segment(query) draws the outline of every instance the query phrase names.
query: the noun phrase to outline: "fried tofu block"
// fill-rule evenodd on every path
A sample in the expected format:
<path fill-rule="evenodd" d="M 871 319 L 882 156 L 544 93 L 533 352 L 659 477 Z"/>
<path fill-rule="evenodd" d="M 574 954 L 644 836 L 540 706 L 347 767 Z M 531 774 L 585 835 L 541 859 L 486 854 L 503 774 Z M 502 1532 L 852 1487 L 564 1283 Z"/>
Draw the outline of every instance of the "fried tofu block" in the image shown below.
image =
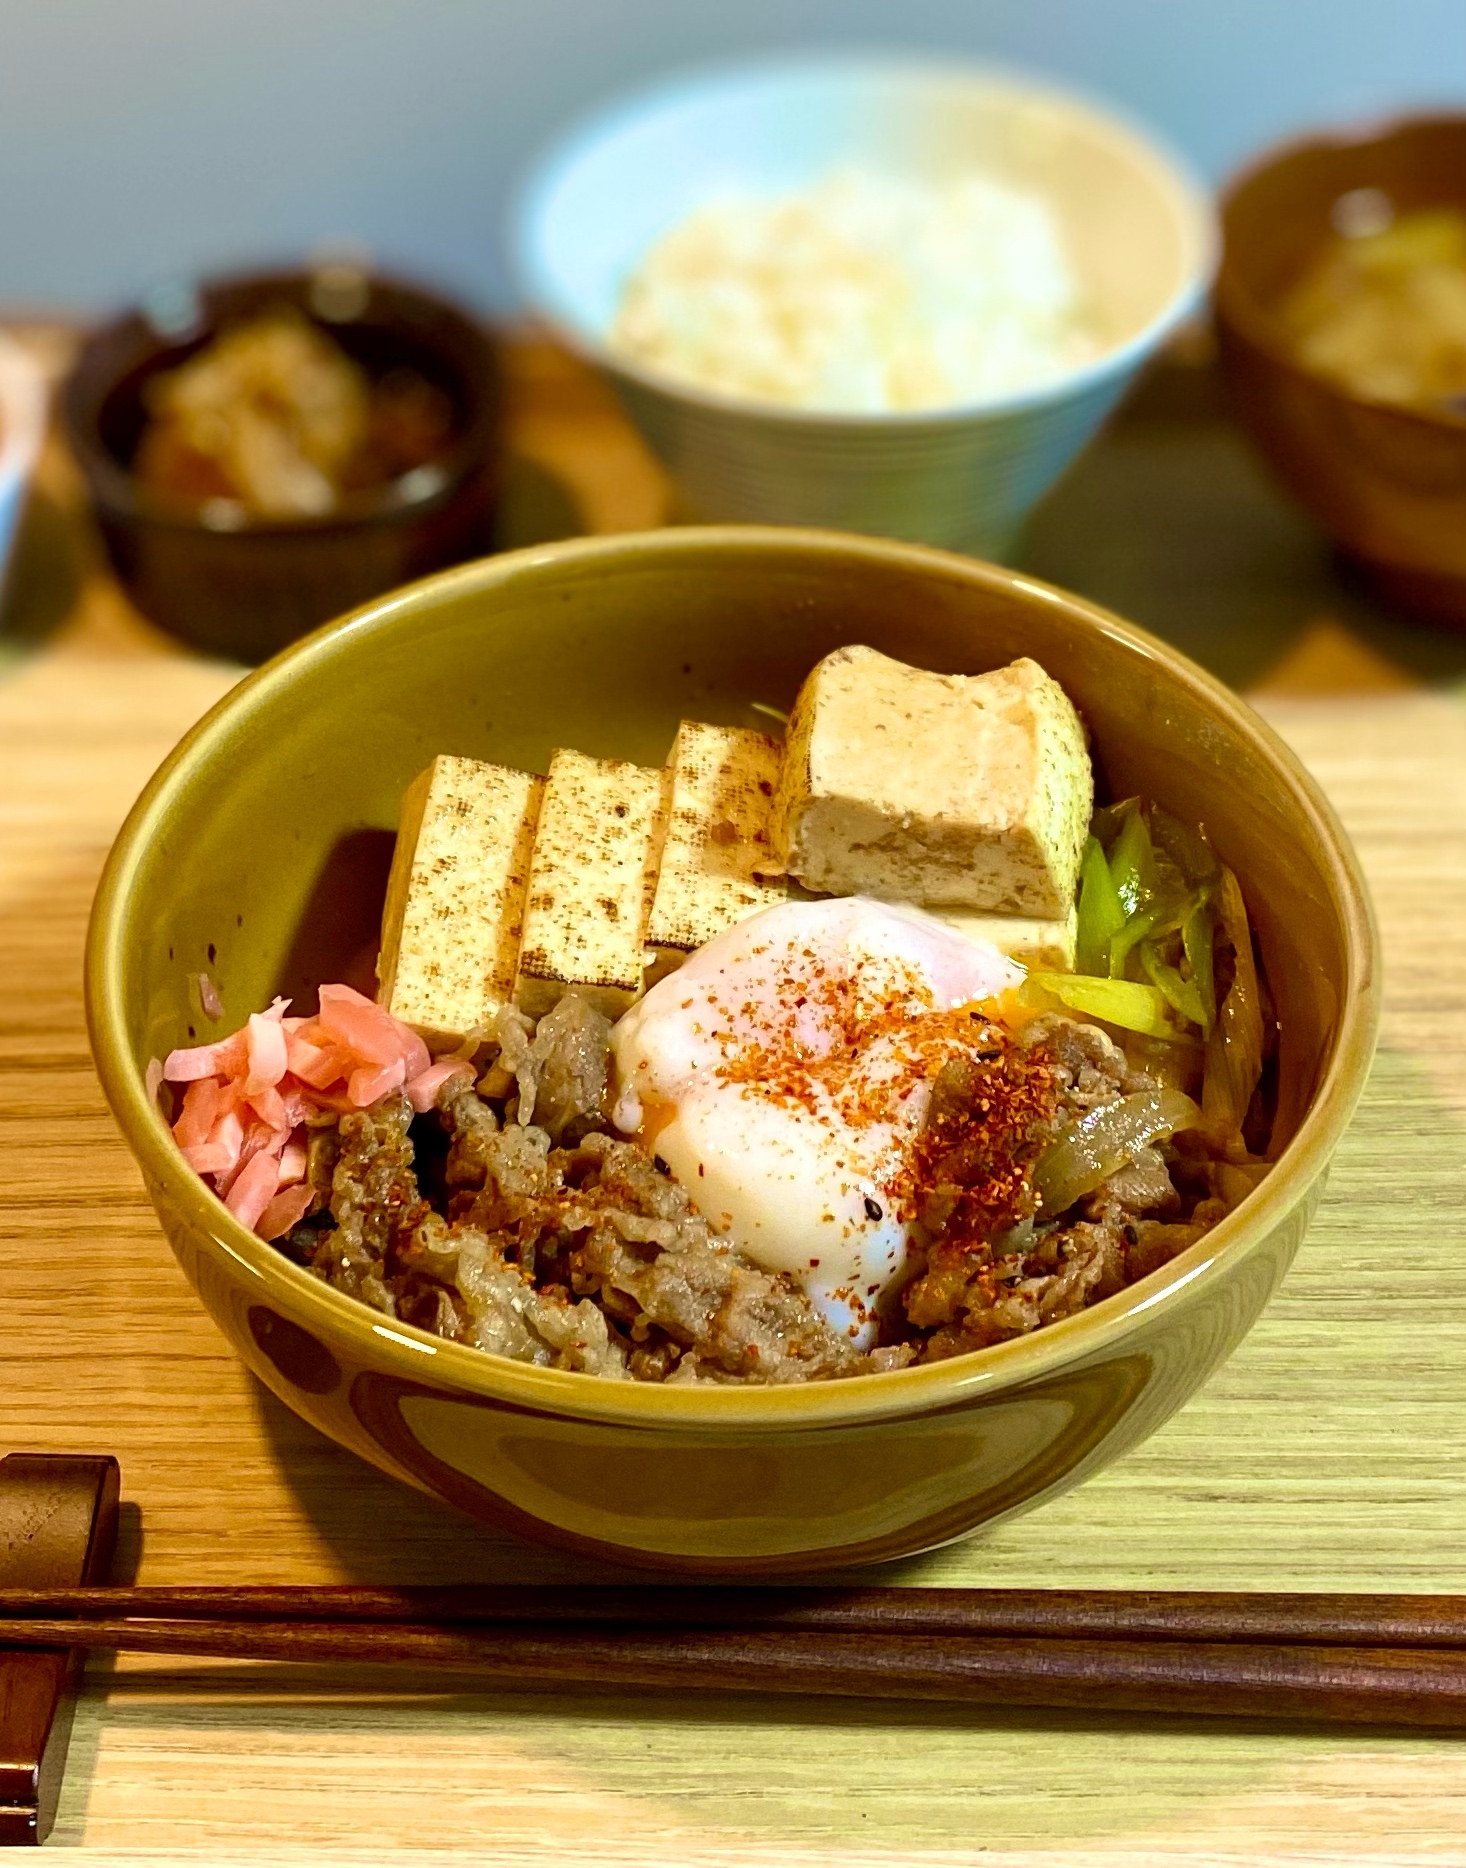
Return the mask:
<path fill-rule="evenodd" d="M 535 1018 L 548 1011 L 571 986 L 608 1016 L 617 1017 L 643 990 L 646 930 L 666 819 L 663 771 L 560 749 L 553 754 L 534 841 L 515 996 L 520 1008 Z"/>
<path fill-rule="evenodd" d="M 380 1002 L 395 1016 L 416 1027 L 430 1045 L 459 1042 L 472 1031 L 488 1029 L 500 1008 L 512 998 L 518 965 L 523 911 L 543 780 L 531 774 L 456 756 L 440 756 L 414 782 L 405 795 L 387 895 L 378 968 Z"/>
<path fill-rule="evenodd" d="M 1006 956 L 1032 968 L 1048 971 L 1073 972 L 1077 955 L 1077 906 L 1063 919 L 1042 919 L 991 915 L 967 909 L 937 907 L 927 911 L 973 941 L 990 943 Z"/>
<path fill-rule="evenodd" d="M 782 757 L 780 741 L 751 730 L 683 721 L 668 757 L 669 789 L 667 826 L 647 933 L 648 945 L 677 953 L 690 952 L 741 919 L 784 898 L 786 892 L 771 845 L 769 826 Z"/>
<path fill-rule="evenodd" d="M 974 909 L 1005 916 L 1063 919 L 1072 906 L 1093 797 L 1093 783 L 1083 727 L 1065 692 L 1028 657 L 982 676 L 941 675 L 906 665 L 864 646 L 850 646 L 825 657 L 806 679 L 790 719 L 773 826 L 776 853 L 790 873 L 812 890 Z"/>

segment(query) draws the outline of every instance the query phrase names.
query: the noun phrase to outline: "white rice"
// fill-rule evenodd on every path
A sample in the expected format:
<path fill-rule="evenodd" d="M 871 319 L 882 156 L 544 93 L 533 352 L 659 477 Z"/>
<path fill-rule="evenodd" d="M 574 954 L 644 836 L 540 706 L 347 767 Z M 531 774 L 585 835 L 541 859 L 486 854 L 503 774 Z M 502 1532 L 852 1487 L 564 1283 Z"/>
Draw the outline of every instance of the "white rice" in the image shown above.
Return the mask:
<path fill-rule="evenodd" d="M 935 187 L 852 168 L 835 172 L 805 191 L 780 197 L 730 196 L 709 204 L 673 228 L 653 247 L 628 284 L 611 334 L 611 344 L 626 357 L 710 389 L 800 408 L 861 413 L 937 408 L 1039 387 L 1098 354 L 1100 347 L 1053 215 L 1043 200 L 976 171 Z"/>

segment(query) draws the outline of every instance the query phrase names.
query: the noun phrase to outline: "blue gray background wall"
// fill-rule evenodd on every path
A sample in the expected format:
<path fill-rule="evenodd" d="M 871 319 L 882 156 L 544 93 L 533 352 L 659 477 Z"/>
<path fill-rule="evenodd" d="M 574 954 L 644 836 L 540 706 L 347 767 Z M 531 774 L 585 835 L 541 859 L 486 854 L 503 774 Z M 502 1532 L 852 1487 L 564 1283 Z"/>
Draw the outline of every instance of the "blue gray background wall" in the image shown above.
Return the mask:
<path fill-rule="evenodd" d="M 995 58 L 1052 73 L 1118 100 L 1162 130 L 1215 179 L 1260 145 L 1310 123 L 1364 116 L 1412 102 L 1466 102 L 1466 4 L 1459 0 L 886 0 L 466 0 L 0 0 L 0 305 L 101 307 L 170 272 L 304 252 L 331 238 L 360 240 L 384 259 L 502 308 L 509 300 L 496 240 L 506 194 L 525 157 L 568 117 L 629 82 L 681 64 L 786 46 L 851 44 Z"/>

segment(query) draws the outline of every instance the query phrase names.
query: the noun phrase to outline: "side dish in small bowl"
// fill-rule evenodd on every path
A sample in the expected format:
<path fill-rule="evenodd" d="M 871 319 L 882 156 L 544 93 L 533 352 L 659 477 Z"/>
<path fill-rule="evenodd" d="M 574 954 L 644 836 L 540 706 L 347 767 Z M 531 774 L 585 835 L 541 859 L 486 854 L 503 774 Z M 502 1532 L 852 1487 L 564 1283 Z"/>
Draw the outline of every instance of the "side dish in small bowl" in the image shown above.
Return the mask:
<path fill-rule="evenodd" d="M 170 288 L 89 338 L 63 394 L 67 433 L 86 478 L 109 555 L 130 596 L 151 619 L 198 645 L 255 661 L 353 605 L 409 579 L 488 549 L 499 478 L 500 390 L 497 355 L 487 335 L 465 312 L 420 288 L 340 264 Z"/>
<path fill-rule="evenodd" d="M 1230 184 L 1223 203 L 1225 250 L 1215 299 L 1221 352 L 1243 424 L 1289 491 L 1386 597 L 1429 617 L 1466 626 L 1466 115 L 1413 118 L 1385 126 L 1311 137 L 1261 157 Z"/>
<path fill-rule="evenodd" d="M 192 734 L 142 799 L 111 858 L 90 937 L 89 995 L 99 1066 L 181 1261 L 239 1351 L 290 1404 L 366 1455 L 488 1518 L 583 1548 L 685 1570 L 862 1561 L 927 1547 L 1079 1475 L 1160 1421 L 1238 1340 L 1288 1262 L 1367 1064 L 1374 1024 L 1372 929 L 1352 857 L 1311 782 L 1246 707 L 1175 654 L 1077 600 L 974 562 L 819 533 L 691 531 L 552 547 L 443 576 L 314 637 L 247 682 Z M 172 852 L 187 848 L 190 887 L 179 892 Z"/>

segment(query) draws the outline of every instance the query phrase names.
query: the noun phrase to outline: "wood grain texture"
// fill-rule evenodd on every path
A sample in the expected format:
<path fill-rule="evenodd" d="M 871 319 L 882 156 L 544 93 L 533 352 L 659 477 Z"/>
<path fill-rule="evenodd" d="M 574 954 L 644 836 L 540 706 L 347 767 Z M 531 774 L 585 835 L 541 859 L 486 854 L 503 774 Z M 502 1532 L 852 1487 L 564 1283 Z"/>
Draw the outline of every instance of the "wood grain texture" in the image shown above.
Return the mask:
<path fill-rule="evenodd" d="M 50 1659 L 47 1645 L 72 1640 L 80 1649 L 139 1655 L 367 1666 L 388 1691 L 401 1671 L 431 1672 L 441 1688 L 456 1680 L 483 1688 L 503 1681 L 509 1689 L 642 1687 L 682 1695 L 797 1697 L 1070 1712 L 1143 1713 L 1174 1718 L 1264 1718 L 1275 1724 L 1466 1730 L 1466 1670 L 1456 1653 L 1425 1647 L 1307 1646 L 1240 1642 L 984 1637 L 816 1629 L 419 1626 L 389 1623 L 67 1617 L 53 1620 L 7 1619 L 3 1631 L 7 1644 L 35 1652 L 11 1660 Z"/>
<path fill-rule="evenodd" d="M 116 1537 L 119 1471 L 112 1457 L 13 1452 L 0 1458 L 0 1584 L 31 1587 L 105 1583 L 108 1578 Z M 62 1782 L 77 1689 L 83 1672 L 85 1645 L 64 1638 L 56 1648 L 35 1652 L 12 1651 L 11 1640 L 0 1646 L 0 1846 L 37 1846 L 47 1839 L 53 1823 Z"/>
<path fill-rule="evenodd" d="M 1035 530 L 1036 567 L 1125 607 L 1261 690 L 1266 711 L 1319 777 L 1355 838 L 1378 902 L 1386 953 L 1385 1042 L 1295 1271 L 1236 1357 L 1161 1434 L 1079 1490 L 964 1544 L 882 1574 L 882 1582 L 1100 1587 L 1466 1589 L 1466 706 L 1420 680 L 1459 678 L 1459 646 L 1362 611 L 1204 411 L 1195 425 L 1135 419 L 1091 455 Z M 635 1692 L 383 1693 L 350 1671 L 133 1661 L 97 1672 L 79 1710 L 53 1847 L 89 1863 L 179 1859 L 346 1863 L 435 1856 L 495 1864 L 672 1861 L 693 1865 L 922 1863 L 1047 1868 L 1099 1861 L 1194 1864 L 1466 1860 L 1466 1751 L 1453 1739 L 955 1708 L 866 1707 Z M 65 463 L 54 461 L 7 611 L 29 637 L 0 689 L 0 1448 L 115 1450 L 140 1519 L 124 1516 L 120 1573 L 159 1583 L 554 1580 L 587 1571 L 478 1528 L 377 1475 L 300 1424 L 245 1376 L 183 1284 L 100 1097 L 86 1053 L 78 969 L 87 905 L 105 847 L 147 772 L 235 672 L 169 652 L 95 571 L 65 514 Z M 660 515 L 665 489 L 602 399 L 542 351 L 520 370 L 525 526 L 646 523 Z M 1145 524 L 1165 496 L 1170 520 L 1144 560 Z M 1217 590 L 1199 612 L 1181 574 L 1192 567 Z"/>
<path fill-rule="evenodd" d="M 125 1629 L 139 1616 L 180 1626 L 211 1621 L 247 1629 L 257 1623 L 476 1627 L 517 1624 L 543 1629 L 588 1626 L 666 1633 L 678 1629 L 805 1630 L 950 1638 L 1016 1636 L 1039 1639 L 1250 1643 L 1261 1645 L 1466 1648 L 1466 1596 L 1380 1593 L 1163 1591 L 874 1587 L 702 1586 L 563 1587 L 499 1584 L 391 1586 L 354 1584 L 193 1586 L 135 1585 L 60 1588 L 0 1587 L 0 1636 L 13 1641 L 17 1622 L 32 1618 L 102 1618 Z"/>

